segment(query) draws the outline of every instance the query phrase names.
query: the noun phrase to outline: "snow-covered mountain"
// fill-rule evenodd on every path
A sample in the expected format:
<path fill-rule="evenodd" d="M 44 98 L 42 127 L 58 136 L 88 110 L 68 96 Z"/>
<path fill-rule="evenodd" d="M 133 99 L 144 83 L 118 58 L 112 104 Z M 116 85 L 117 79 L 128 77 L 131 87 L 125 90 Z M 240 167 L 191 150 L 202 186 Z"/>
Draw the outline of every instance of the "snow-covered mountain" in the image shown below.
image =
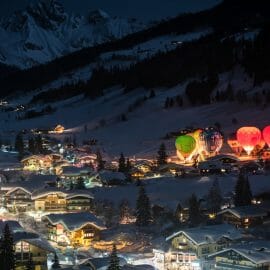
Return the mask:
<path fill-rule="evenodd" d="M 56 0 L 42 0 L 37 4 L 31 4 L 23 11 L 16 12 L 10 17 L 1 20 L 0 27 L 0 62 L 22 68 L 27 68 L 37 64 L 44 63 L 61 56 L 80 49 L 110 40 L 118 39 L 126 35 L 142 29 L 146 26 L 134 19 L 125 19 L 117 17 L 111 17 L 102 10 L 97 10 L 89 12 L 85 16 L 66 13 L 62 4 Z"/>

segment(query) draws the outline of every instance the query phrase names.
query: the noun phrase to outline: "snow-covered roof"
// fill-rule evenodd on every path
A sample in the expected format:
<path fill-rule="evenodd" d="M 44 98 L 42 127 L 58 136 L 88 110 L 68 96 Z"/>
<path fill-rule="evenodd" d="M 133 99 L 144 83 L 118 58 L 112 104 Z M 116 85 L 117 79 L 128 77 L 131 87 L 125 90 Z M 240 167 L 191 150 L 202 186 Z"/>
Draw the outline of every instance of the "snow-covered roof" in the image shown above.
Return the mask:
<path fill-rule="evenodd" d="M 27 179 L 23 181 L 19 181 L 3 184 L 1 187 L 2 190 L 8 190 L 8 193 L 10 193 L 14 191 L 19 188 L 30 194 L 31 193 L 38 189 L 43 188 L 49 183 L 55 182 L 57 178 L 57 176 L 51 175 L 29 175 L 31 176 Z"/>
<path fill-rule="evenodd" d="M 62 171 L 62 175 L 67 175 L 65 176 L 72 175 L 79 175 L 89 173 L 92 171 L 91 168 L 80 168 L 73 166 L 64 166 L 63 168 L 62 166 L 63 173 Z"/>
<path fill-rule="evenodd" d="M 55 252 L 55 250 L 50 244 L 47 240 L 39 238 L 32 238 L 28 239 L 21 239 L 24 241 L 32 245 L 44 250 L 48 252 L 53 253 Z"/>
<path fill-rule="evenodd" d="M 230 213 L 235 216 L 239 218 L 258 217 L 263 217 L 268 215 L 267 211 L 261 207 L 256 205 L 250 205 L 248 206 L 244 206 L 232 208 L 228 208 L 223 210 L 218 213 L 218 215 L 226 213 Z"/>
<path fill-rule="evenodd" d="M 236 161 L 240 161 L 239 158 L 233 155 L 229 154 L 222 154 L 218 155 L 211 157 L 206 160 L 210 161 L 214 161 L 219 160 L 226 158 L 228 158 Z"/>
<path fill-rule="evenodd" d="M 107 170 L 103 170 L 99 172 L 99 176 L 102 182 L 109 182 L 114 180 L 114 181 L 118 180 L 121 181 L 125 181 L 126 179 L 126 177 L 124 173 L 120 172 L 115 172 Z"/>
<path fill-rule="evenodd" d="M 48 187 L 45 189 L 36 190 L 32 195 L 32 199 L 35 200 L 41 198 L 50 194 L 58 194 L 62 196 L 67 199 L 70 199 L 76 197 L 83 197 L 87 198 L 92 199 L 94 198 L 93 194 L 90 191 L 86 190 L 73 190 L 69 191 L 64 189 L 61 189 L 53 187 Z"/>
<path fill-rule="evenodd" d="M 18 221 L 12 220 L 0 220 L 0 233 L 3 232 L 4 229 L 6 225 L 8 225 L 10 230 L 14 233 L 19 232 L 23 232 L 24 230 L 21 225 L 20 225 Z"/>
<path fill-rule="evenodd" d="M 100 270 L 107 269 L 107 268 L 109 265 L 110 261 L 110 257 L 103 257 L 101 258 L 94 258 L 89 260 L 90 265 L 92 265 L 92 267 L 96 270 Z M 119 258 L 119 263 L 121 267 L 122 265 L 122 267 L 127 264 L 126 260 L 124 258 L 120 257 Z"/>
<path fill-rule="evenodd" d="M 214 253 L 208 256 L 211 258 L 224 254 L 229 251 L 233 251 L 244 257 L 255 264 L 263 264 L 267 263 L 270 264 L 270 254 L 269 250 L 263 250 L 265 249 L 258 250 L 252 249 L 250 245 L 249 244 L 245 244 L 247 245 L 238 246 L 227 249 Z"/>
<path fill-rule="evenodd" d="M 154 270 L 155 268 L 153 266 L 149 265 L 142 264 L 144 265 L 126 265 L 121 268 L 123 270 Z"/>
<path fill-rule="evenodd" d="M 72 213 L 56 214 L 52 214 L 44 216 L 43 219 L 47 219 L 52 225 L 62 224 L 67 230 L 71 231 L 75 231 L 80 229 L 89 224 L 101 230 L 106 229 L 106 228 L 101 220 L 97 218 L 94 214 L 87 212 L 81 212 L 79 213 Z"/>
<path fill-rule="evenodd" d="M 41 239 L 39 235 L 35 233 L 26 231 L 24 229 L 17 221 L 13 220 L 8 220 L 6 221 L 0 220 L 0 233 L 2 233 L 6 225 L 8 224 L 9 228 L 13 235 L 14 244 L 15 243 L 19 243 L 17 242 L 23 241 L 33 245 L 49 252 L 55 252 L 54 248 L 52 247 L 46 239 Z"/>
<path fill-rule="evenodd" d="M 237 230 L 234 226 L 227 224 L 223 224 L 219 225 L 216 225 L 200 227 L 185 229 L 177 232 L 173 234 L 166 238 L 166 242 L 182 234 L 184 235 L 197 245 L 200 245 L 210 243 L 214 243 L 220 239 L 223 238 L 227 238 L 233 241 L 234 240 L 240 239 L 242 238 L 241 231 Z"/>

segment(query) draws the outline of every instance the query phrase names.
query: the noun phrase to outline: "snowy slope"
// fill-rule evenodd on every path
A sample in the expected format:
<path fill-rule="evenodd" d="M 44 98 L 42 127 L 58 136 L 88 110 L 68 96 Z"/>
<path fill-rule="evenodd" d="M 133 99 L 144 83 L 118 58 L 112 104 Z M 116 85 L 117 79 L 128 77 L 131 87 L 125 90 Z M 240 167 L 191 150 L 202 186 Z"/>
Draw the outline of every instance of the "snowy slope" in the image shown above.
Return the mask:
<path fill-rule="evenodd" d="M 7 64 L 25 68 L 41 63 L 47 62 L 53 59 L 88 46 L 119 38 L 136 31 L 140 30 L 146 26 L 135 20 L 119 18 L 116 17 L 112 18 L 107 14 L 100 10 L 93 11 L 84 16 L 71 14 L 67 14 L 61 4 L 55 0 L 51 1 L 43 0 L 35 5 L 31 5 L 24 11 L 14 13 L 11 17 L 2 20 L 0 27 L 0 62 Z"/>
<path fill-rule="evenodd" d="M 188 126 L 199 127 L 206 127 L 219 122 L 223 131 L 228 135 L 242 125 L 253 125 L 261 127 L 265 125 L 270 124 L 269 119 L 270 108 L 250 104 L 240 105 L 236 102 L 232 103 L 228 102 L 192 107 L 184 99 L 184 107 L 176 107 L 169 109 L 164 109 L 164 104 L 166 97 L 174 97 L 177 95 L 183 95 L 185 88 L 185 84 L 169 89 L 156 89 L 156 97 L 151 99 L 147 99 L 142 105 L 132 112 L 128 112 L 128 108 L 137 100 L 145 95 L 149 95 L 149 92 L 143 89 L 139 89 L 123 96 L 121 88 L 110 89 L 104 96 L 93 101 L 86 99 L 82 96 L 78 96 L 72 99 L 52 104 L 57 110 L 54 114 L 27 120 L 16 120 L 17 112 L 4 113 L 0 112 L 0 121 L 2 128 L 3 137 L 12 130 L 14 130 L 13 134 L 22 129 L 26 129 L 48 127 L 52 127 L 59 123 L 64 125 L 67 129 L 67 133 L 58 136 L 61 140 L 66 136 L 76 135 L 78 142 L 87 139 L 94 138 L 98 139 L 100 148 L 111 158 L 118 157 L 120 152 L 124 152 L 124 154 L 131 157 L 135 156 L 140 157 L 154 157 L 160 144 L 167 133 L 179 130 Z M 219 89 L 225 89 L 230 81 L 235 90 L 246 89 L 251 96 L 256 91 L 264 89 L 269 89 L 269 84 L 262 85 L 260 88 L 253 88 L 251 80 L 248 80 L 240 70 L 237 69 L 233 72 L 220 75 L 220 80 Z M 171 155 L 175 155 L 174 140 L 164 140 Z M 121 121 L 120 117 L 123 112 L 126 116 L 128 121 Z M 232 125 L 232 118 L 238 119 L 238 124 Z M 88 126 L 88 132 L 84 132 L 84 125 Z M 39 104 L 37 110 L 43 107 Z M 29 100 L 26 96 L 25 101 Z M 21 98 L 20 102 L 24 102 Z"/>

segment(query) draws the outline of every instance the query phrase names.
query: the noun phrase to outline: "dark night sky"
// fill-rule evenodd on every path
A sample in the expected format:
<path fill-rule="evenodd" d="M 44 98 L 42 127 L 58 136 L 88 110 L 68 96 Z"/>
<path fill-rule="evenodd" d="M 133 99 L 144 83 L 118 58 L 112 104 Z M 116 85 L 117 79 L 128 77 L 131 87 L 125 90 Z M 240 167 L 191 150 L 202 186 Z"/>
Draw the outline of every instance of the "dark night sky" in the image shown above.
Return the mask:
<path fill-rule="evenodd" d="M 198 10 L 209 6 L 219 2 L 219 0 L 62 0 L 63 3 L 67 11 L 73 11 L 77 13 L 83 13 L 88 10 L 91 10 L 99 8 L 102 9 L 108 13 L 113 16 L 115 15 L 125 17 L 135 17 L 147 20 L 152 19 L 156 19 L 179 14 L 181 12 Z M 23 9 L 29 2 L 35 2 L 38 0 L 0 0 L 0 16 L 6 15 L 11 13 L 15 10 Z"/>

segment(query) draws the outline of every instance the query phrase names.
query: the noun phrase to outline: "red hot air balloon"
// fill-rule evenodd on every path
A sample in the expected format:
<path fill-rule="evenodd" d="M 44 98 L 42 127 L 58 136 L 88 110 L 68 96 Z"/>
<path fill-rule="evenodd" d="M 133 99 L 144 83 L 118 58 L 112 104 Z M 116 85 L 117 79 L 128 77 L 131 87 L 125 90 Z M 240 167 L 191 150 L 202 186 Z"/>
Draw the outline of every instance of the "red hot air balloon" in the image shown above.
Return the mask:
<path fill-rule="evenodd" d="M 261 132 L 258 128 L 254 127 L 243 127 L 237 130 L 237 140 L 239 143 L 247 153 L 249 155 L 254 148 L 254 147 L 260 143 L 261 139 Z"/>
<path fill-rule="evenodd" d="M 266 143 L 268 146 L 269 148 L 270 146 L 270 126 L 266 126 L 263 130 L 262 134 L 263 132 L 263 138 Z"/>

